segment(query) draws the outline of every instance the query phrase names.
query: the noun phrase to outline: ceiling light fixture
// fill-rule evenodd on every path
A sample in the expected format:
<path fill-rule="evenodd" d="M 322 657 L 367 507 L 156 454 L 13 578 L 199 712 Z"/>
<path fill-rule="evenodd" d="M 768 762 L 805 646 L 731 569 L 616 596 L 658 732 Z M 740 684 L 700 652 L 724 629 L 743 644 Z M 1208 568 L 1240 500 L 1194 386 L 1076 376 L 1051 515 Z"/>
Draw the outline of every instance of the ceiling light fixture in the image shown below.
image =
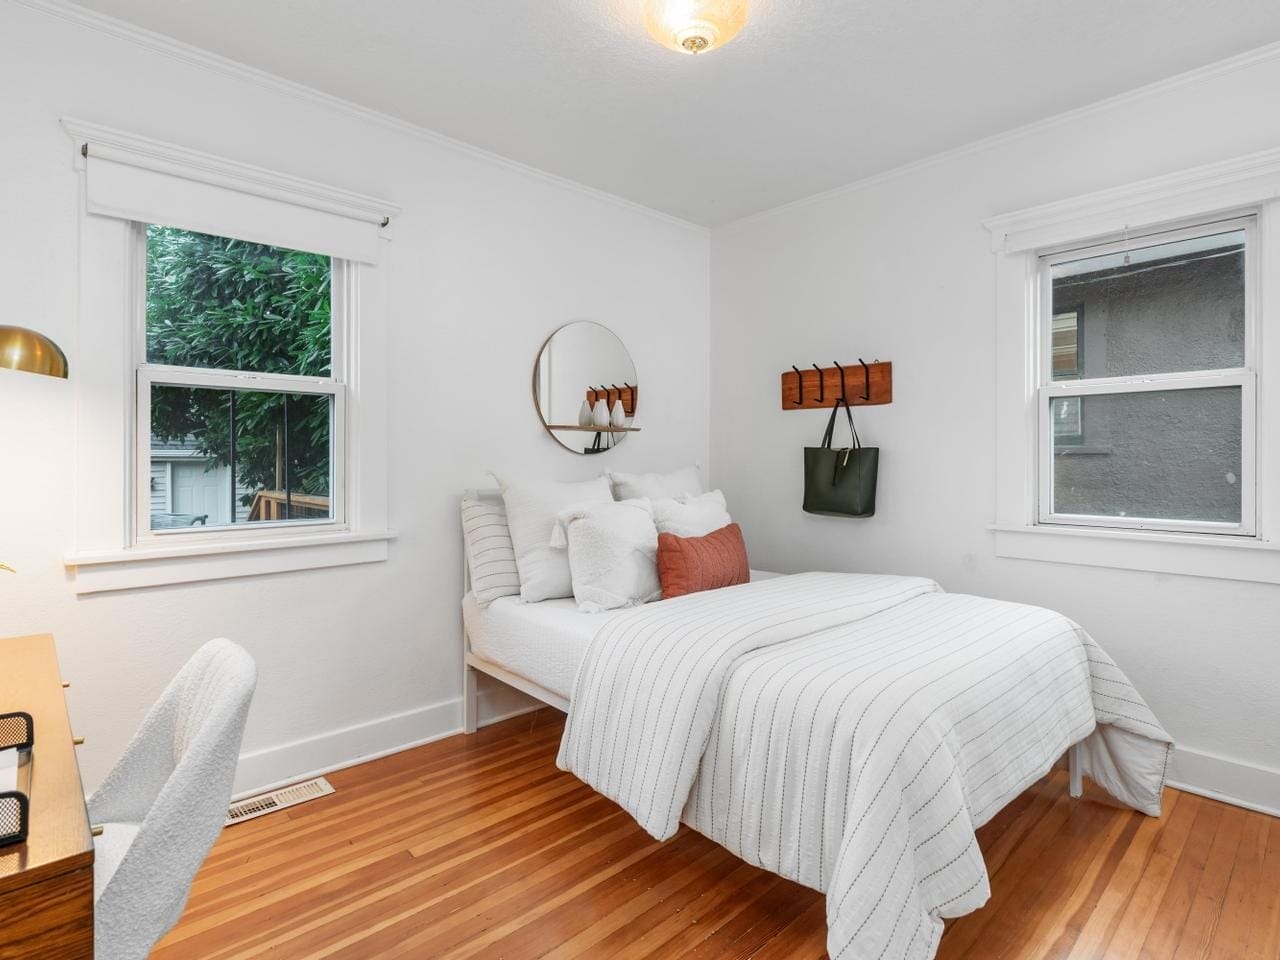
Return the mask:
<path fill-rule="evenodd" d="M 748 0 L 645 0 L 645 22 L 650 35 L 665 47 L 683 53 L 696 54 L 712 50 L 729 42 L 740 32 L 747 19 Z"/>

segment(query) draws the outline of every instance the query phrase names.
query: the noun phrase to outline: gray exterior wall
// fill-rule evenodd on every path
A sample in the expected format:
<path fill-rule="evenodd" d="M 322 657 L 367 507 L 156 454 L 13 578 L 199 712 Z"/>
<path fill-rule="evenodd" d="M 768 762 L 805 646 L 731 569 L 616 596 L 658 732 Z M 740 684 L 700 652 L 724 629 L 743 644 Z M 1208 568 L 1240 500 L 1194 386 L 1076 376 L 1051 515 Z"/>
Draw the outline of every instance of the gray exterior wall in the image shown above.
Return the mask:
<path fill-rule="evenodd" d="M 1241 506 L 1241 417 L 1239 388 L 1217 388 L 1209 390 L 1173 391 L 1082 398 L 1080 442 L 1056 446 L 1054 506 L 1057 512 L 1118 516 L 1239 521 Z M 1054 312 L 1082 307 L 1082 348 L 1085 378 L 1243 366 L 1244 360 L 1244 257 L 1240 253 L 1173 265 L 1148 265 L 1124 275 L 1086 274 L 1054 283 Z"/>

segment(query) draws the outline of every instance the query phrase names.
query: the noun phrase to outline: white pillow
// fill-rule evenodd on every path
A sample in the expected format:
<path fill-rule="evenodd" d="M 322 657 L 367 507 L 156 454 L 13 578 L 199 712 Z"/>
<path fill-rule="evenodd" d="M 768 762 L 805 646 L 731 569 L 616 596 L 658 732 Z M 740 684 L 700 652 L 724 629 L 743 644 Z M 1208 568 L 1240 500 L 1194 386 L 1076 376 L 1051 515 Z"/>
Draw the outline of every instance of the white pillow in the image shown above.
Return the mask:
<path fill-rule="evenodd" d="M 575 483 L 544 482 L 514 485 L 499 480 L 504 502 L 520 580 L 520 596 L 523 601 L 532 602 L 572 596 L 573 592 L 567 553 L 550 545 L 558 514 L 569 507 L 586 502 L 612 502 L 612 495 L 608 482 L 602 477 L 590 481 Z"/>
<path fill-rule="evenodd" d="M 691 466 L 666 474 L 651 473 L 645 474 L 636 474 L 609 472 L 605 474 L 611 482 L 615 499 L 620 501 L 633 499 L 646 498 L 653 500 L 701 494 L 704 490 L 695 467 Z"/>
<path fill-rule="evenodd" d="M 571 571 L 573 595 L 582 611 L 588 613 L 637 605 L 660 599 L 662 594 L 656 560 L 658 534 L 648 499 L 636 499 L 618 502 L 581 504 L 561 512 L 552 544 L 566 544 Z"/>
<path fill-rule="evenodd" d="M 723 493 L 719 489 L 706 494 L 656 500 L 652 502 L 653 517 L 659 532 L 672 534 L 679 537 L 701 537 L 727 526 L 732 522 Z"/>
<path fill-rule="evenodd" d="M 463 497 L 461 508 L 462 525 L 472 592 L 480 606 L 486 606 L 496 598 L 520 594 L 520 580 L 504 507 L 501 500 L 481 500 Z"/>

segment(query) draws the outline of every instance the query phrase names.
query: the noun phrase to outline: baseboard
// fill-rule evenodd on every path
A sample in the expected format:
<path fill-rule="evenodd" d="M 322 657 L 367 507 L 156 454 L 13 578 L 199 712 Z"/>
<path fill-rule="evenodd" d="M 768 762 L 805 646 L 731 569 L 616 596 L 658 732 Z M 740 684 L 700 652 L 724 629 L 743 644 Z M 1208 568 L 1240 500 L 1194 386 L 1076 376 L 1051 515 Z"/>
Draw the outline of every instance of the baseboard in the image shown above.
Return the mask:
<path fill-rule="evenodd" d="M 1167 783 L 1175 788 L 1274 816 L 1280 817 L 1280 771 L 1189 749 L 1177 748 L 1174 752 Z"/>
<path fill-rule="evenodd" d="M 462 732 L 462 700 L 457 698 L 241 755 L 233 799 L 240 799 L 419 746 Z M 1168 779 L 1169 786 L 1249 809 L 1280 817 L 1280 771 L 1179 747 L 1174 753 Z M 496 684 L 482 688 L 478 694 L 481 723 L 486 725 L 536 710 L 543 705 Z"/>
<path fill-rule="evenodd" d="M 462 732 L 462 700 L 457 698 L 331 731 L 311 737 L 242 754 L 239 761 L 234 787 L 233 801 L 426 744 Z M 499 690 L 485 690 L 479 692 L 479 709 L 482 726 L 535 710 L 542 705 L 535 702 L 513 702 Z"/>

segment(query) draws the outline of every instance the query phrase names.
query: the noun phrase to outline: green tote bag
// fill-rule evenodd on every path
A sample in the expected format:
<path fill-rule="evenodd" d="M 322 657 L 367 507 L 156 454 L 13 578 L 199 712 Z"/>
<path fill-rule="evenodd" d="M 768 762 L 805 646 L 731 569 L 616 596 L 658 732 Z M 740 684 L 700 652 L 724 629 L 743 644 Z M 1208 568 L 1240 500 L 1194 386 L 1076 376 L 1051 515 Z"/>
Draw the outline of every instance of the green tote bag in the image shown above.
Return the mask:
<path fill-rule="evenodd" d="M 854 425 L 851 410 L 846 400 L 838 400 L 834 406 L 820 446 L 804 448 L 804 511 L 813 514 L 856 517 L 870 517 L 874 515 L 878 468 L 878 447 L 862 447 Z M 838 411 L 843 404 L 852 436 L 852 447 L 831 449 Z"/>

